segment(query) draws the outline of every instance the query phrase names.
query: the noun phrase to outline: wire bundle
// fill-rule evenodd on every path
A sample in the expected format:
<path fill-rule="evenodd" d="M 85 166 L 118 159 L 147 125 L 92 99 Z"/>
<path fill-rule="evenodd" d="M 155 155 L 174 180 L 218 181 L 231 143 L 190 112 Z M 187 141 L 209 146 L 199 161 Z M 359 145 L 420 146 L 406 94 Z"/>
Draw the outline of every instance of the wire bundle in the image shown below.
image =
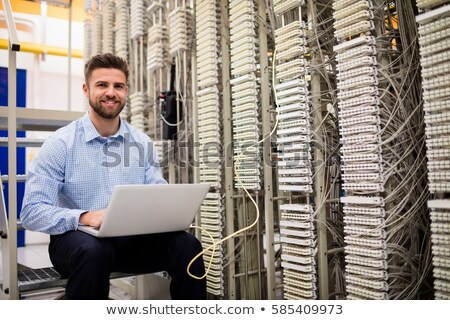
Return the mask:
<path fill-rule="evenodd" d="M 204 247 L 212 245 L 212 241 L 217 242 L 223 238 L 223 221 L 224 211 L 223 196 L 221 192 L 223 175 L 222 129 L 221 122 L 222 106 L 220 90 L 221 80 L 218 58 L 220 54 L 220 5 L 218 1 L 196 0 L 196 8 L 197 70 L 197 105 L 199 117 L 198 127 L 199 137 L 199 168 L 200 182 L 210 184 L 215 192 L 208 193 L 200 209 L 200 225 L 206 232 L 201 233 L 201 241 Z M 207 288 L 209 294 L 224 296 L 223 246 L 219 244 L 216 248 L 210 272 L 207 276 Z M 207 251 L 204 255 L 204 261 L 210 261 L 213 251 Z"/>

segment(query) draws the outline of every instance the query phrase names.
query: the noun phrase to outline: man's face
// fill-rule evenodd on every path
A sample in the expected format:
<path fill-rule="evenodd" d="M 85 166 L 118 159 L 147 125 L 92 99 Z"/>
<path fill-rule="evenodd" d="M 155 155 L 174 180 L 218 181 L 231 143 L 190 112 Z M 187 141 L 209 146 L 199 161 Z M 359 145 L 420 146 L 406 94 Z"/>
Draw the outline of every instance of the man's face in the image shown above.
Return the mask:
<path fill-rule="evenodd" d="M 128 88 L 126 84 L 126 79 L 124 73 L 120 70 L 109 68 L 100 68 L 93 71 L 90 78 L 87 83 L 83 84 L 83 92 L 89 100 L 89 103 L 93 110 L 101 117 L 107 119 L 112 119 L 118 116 L 124 107 L 126 102 L 126 96 L 128 92 Z"/>

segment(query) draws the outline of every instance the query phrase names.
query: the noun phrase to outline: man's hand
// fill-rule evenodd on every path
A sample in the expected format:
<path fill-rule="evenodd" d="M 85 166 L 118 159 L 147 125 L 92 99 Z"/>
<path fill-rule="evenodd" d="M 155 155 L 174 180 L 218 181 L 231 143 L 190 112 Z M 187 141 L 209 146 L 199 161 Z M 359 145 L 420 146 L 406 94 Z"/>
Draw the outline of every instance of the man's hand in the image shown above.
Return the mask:
<path fill-rule="evenodd" d="M 81 215 L 79 221 L 81 224 L 91 226 L 98 228 L 101 226 L 105 212 L 106 214 L 105 210 L 99 210 L 97 211 L 89 211 Z"/>

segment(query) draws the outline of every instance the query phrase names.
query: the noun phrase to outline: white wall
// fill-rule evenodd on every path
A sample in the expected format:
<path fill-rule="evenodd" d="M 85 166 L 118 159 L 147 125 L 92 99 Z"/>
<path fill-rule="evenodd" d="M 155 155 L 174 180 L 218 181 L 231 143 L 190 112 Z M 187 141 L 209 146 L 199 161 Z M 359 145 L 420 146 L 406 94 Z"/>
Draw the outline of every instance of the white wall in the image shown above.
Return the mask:
<path fill-rule="evenodd" d="M 17 52 L 17 68 L 27 70 L 27 89 L 26 96 L 27 108 L 33 108 L 57 110 L 68 110 L 68 58 L 60 56 L 40 55 L 24 52 Z M 30 42 L 68 48 L 68 33 L 69 23 L 65 20 L 26 14 L 14 13 L 20 42 Z M 84 97 L 82 93 L 83 73 L 84 60 L 77 58 L 71 58 L 71 111 L 85 111 Z M 72 22 L 72 49 L 83 50 L 83 22 Z M 41 243 L 48 243 L 50 237 L 44 234 L 26 231 L 25 238 L 26 244 Z M 8 67 L 8 55 L 6 50 L 0 50 L 0 67 Z M 27 132 L 27 137 L 40 138 L 46 138 L 51 132 Z M 27 148 L 27 163 L 38 154 L 39 148 Z M 7 39 L 9 34 L 5 28 L 0 28 L 0 38 Z M 5 20 L 4 13 L 0 11 L 0 21 Z"/>

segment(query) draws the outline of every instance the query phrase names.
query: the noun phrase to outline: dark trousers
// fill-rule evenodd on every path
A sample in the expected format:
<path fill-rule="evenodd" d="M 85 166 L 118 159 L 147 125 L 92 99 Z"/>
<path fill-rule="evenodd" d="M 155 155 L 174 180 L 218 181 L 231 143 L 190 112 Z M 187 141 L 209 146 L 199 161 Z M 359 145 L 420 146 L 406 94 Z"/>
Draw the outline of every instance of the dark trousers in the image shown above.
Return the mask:
<path fill-rule="evenodd" d="M 200 242 L 192 235 L 186 232 L 179 232 L 108 238 L 97 238 L 80 231 L 71 231 L 64 234 L 51 236 L 49 247 L 50 258 L 56 270 L 64 277 L 68 279 L 65 295 L 67 299 L 91 299 L 104 300 L 109 298 L 109 277 L 111 272 L 144 273 L 150 273 L 162 271 L 167 271 L 171 277 L 170 292 L 172 299 L 206 299 L 206 279 L 198 280 L 190 276 L 187 272 L 187 265 L 202 249 Z M 203 259 L 199 257 L 190 267 L 189 272 L 197 277 L 203 276 L 205 271 Z"/>

